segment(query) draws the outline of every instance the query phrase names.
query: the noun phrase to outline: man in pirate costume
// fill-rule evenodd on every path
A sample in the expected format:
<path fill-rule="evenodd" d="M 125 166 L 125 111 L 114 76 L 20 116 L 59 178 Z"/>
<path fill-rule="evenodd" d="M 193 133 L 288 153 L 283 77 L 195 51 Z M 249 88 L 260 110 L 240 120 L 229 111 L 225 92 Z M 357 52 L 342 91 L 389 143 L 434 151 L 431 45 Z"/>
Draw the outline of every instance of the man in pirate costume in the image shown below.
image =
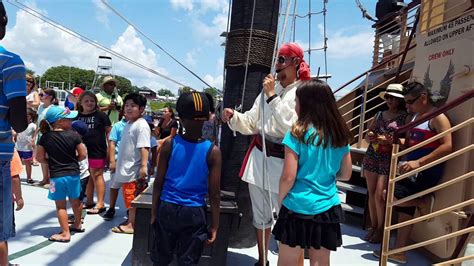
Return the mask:
<path fill-rule="evenodd" d="M 275 67 L 277 75 L 276 77 L 279 82 L 275 82 L 275 78 L 270 74 L 266 76 L 263 82 L 263 92 L 256 99 L 251 109 L 243 113 L 227 108 L 223 109 L 222 120 L 227 123 L 231 129 L 245 135 L 255 135 L 246 154 L 240 173 L 242 180 L 248 183 L 253 215 L 253 224 L 256 229 L 259 257 L 259 261 L 254 265 L 268 265 L 264 258 L 267 258 L 269 237 L 273 219 L 273 207 L 277 213 L 279 207 L 278 198 L 279 181 L 283 166 L 284 148 L 281 142 L 285 134 L 297 119 L 295 108 L 295 93 L 302 80 L 310 80 L 309 66 L 305 63 L 303 49 L 297 43 L 286 43 L 279 50 Z M 266 165 L 266 176 L 263 175 L 262 167 L 264 158 L 262 150 L 262 136 L 265 132 L 265 144 L 267 152 Z M 262 127 L 261 114 L 262 110 L 261 97 L 265 100 L 263 113 L 264 131 Z"/>

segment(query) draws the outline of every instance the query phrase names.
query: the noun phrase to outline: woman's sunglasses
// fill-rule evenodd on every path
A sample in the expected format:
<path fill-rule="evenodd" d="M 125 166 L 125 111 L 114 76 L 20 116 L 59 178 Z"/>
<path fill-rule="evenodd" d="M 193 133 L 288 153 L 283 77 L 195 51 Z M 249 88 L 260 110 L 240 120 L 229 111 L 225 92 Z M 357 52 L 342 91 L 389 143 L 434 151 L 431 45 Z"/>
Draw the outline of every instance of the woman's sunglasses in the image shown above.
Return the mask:
<path fill-rule="evenodd" d="M 40 98 L 41 97 L 45 96 L 46 97 L 51 95 L 44 93 L 39 93 Z"/>
<path fill-rule="evenodd" d="M 413 99 L 408 99 L 410 100 L 405 99 L 405 103 L 410 105 L 416 102 L 423 94 L 423 93 Z"/>

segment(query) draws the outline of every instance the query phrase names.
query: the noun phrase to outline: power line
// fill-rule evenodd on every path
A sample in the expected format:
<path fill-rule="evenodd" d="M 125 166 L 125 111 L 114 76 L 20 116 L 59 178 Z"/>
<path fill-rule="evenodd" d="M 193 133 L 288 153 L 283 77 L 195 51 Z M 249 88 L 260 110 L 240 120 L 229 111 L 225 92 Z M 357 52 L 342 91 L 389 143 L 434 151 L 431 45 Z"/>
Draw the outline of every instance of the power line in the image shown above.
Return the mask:
<path fill-rule="evenodd" d="M 124 20 L 127 24 L 133 28 L 157 47 L 161 50 L 172 59 L 181 66 L 197 78 L 202 82 L 209 87 L 213 87 L 210 85 L 200 77 L 194 72 L 187 67 L 158 44 L 142 31 L 123 15 L 114 8 L 108 3 L 104 0 L 101 0 L 104 5 L 105 5 L 117 15 Z"/>
<path fill-rule="evenodd" d="M 153 69 L 143 65 L 123 55 L 108 48 L 97 42 L 92 40 L 85 36 L 80 34 L 65 26 L 55 21 L 33 9 L 21 3 L 17 0 L 14 1 L 17 3 L 13 3 L 11 0 L 7 0 L 7 2 L 31 15 L 60 30 L 70 35 L 79 39 L 111 54 L 127 62 L 143 69 L 147 71 L 165 79 L 169 81 L 184 87 L 188 85 L 186 85 L 181 83 Z"/>

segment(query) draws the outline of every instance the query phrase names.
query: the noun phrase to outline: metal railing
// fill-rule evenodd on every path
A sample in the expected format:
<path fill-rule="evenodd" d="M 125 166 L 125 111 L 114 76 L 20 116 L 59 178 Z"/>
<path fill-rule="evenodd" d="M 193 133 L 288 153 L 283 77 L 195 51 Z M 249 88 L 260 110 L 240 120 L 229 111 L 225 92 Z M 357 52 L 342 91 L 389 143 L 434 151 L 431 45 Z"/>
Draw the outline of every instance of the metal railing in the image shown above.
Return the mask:
<path fill-rule="evenodd" d="M 401 199 L 394 200 L 395 183 L 412 176 L 422 171 L 445 162 L 453 158 L 464 155 L 474 150 L 474 144 L 470 144 L 423 166 L 396 177 L 396 170 L 399 158 L 413 151 L 442 138 L 447 135 L 474 124 L 474 119 L 473 117 L 431 138 L 400 152 L 400 147 L 398 139 L 399 134 L 408 130 L 456 107 L 470 100 L 474 97 L 474 89 L 470 89 L 467 93 L 436 110 L 406 125 L 399 128 L 395 133 L 391 161 L 389 179 L 386 198 L 386 203 L 385 222 L 380 263 L 385 266 L 390 255 L 414 249 L 448 239 L 474 232 L 474 226 L 469 226 L 460 230 L 418 243 L 390 250 L 389 248 L 390 232 L 399 228 L 414 224 L 446 214 L 452 213 L 456 214 L 459 209 L 474 205 L 474 199 L 469 199 L 434 212 L 406 221 L 392 225 L 392 212 L 394 207 L 406 202 L 440 190 L 452 185 L 458 183 L 474 176 L 474 170 L 449 180 L 441 183 L 433 187 Z M 464 261 L 472 258 L 472 255 L 460 258 L 454 258 L 446 263 L 455 263 Z"/>
<path fill-rule="evenodd" d="M 376 65 L 385 60 L 383 59 L 393 54 L 397 54 L 402 47 L 406 46 L 408 38 L 414 26 L 416 18 L 416 13 L 420 4 L 421 0 L 416 0 L 411 2 L 405 7 L 396 12 L 373 25 L 375 29 L 374 47 L 372 65 Z M 396 62 L 391 60 L 386 68 L 390 68 L 394 66 Z"/>

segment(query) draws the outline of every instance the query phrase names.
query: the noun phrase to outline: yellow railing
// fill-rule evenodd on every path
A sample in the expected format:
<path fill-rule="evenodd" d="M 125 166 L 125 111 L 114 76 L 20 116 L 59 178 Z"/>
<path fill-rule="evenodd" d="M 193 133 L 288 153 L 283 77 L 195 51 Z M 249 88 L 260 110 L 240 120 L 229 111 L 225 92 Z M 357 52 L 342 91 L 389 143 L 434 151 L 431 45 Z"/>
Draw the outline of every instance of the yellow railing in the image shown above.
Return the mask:
<path fill-rule="evenodd" d="M 430 163 L 399 176 L 396 176 L 398 162 L 399 158 L 411 152 L 443 137 L 447 135 L 467 127 L 471 127 L 474 122 L 474 118 L 471 118 L 429 139 L 402 151 L 399 151 L 399 145 L 397 141 L 393 146 L 388 186 L 387 190 L 385 220 L 380 264 L 385 266 L 390 255 L 414 249 L 448 239 L 474 232 L 474 226 L 472 226 L 441 236 L 418 243 L 390 250 L 389 247 L 390 234 L 392 230 L 411 225 L 446 214 L 458 214 L 460 209 L 474 205 L 474 199 L 469 199 L 429 214 L 406 221 L 392 225 L 392 212 L 394 207 L 406 202 L 440 190 L 452 185 L 458 183 L 474 176 L 474 170 L 449 180 L 441 183 L 431 188 L 401 199 L 394 200 L 395 183 L 434 166 L 445 162 L 453 158 L 464 155 L 474 150 L 474 144 L 470 144 Z M 454 101 L 437 111 L 437 113 L 444 112 L 466 101 L 470 101 L 474 95 L 474 89 L 471 89 L 468 93 Z M 472 258 L 472 256 L 467 256 L 462 258 L 456 258 L 446 262 L 448 264 L 461 262 Z M 414 124 L 418 124 L 422 122 L 421 120 Z"/>

